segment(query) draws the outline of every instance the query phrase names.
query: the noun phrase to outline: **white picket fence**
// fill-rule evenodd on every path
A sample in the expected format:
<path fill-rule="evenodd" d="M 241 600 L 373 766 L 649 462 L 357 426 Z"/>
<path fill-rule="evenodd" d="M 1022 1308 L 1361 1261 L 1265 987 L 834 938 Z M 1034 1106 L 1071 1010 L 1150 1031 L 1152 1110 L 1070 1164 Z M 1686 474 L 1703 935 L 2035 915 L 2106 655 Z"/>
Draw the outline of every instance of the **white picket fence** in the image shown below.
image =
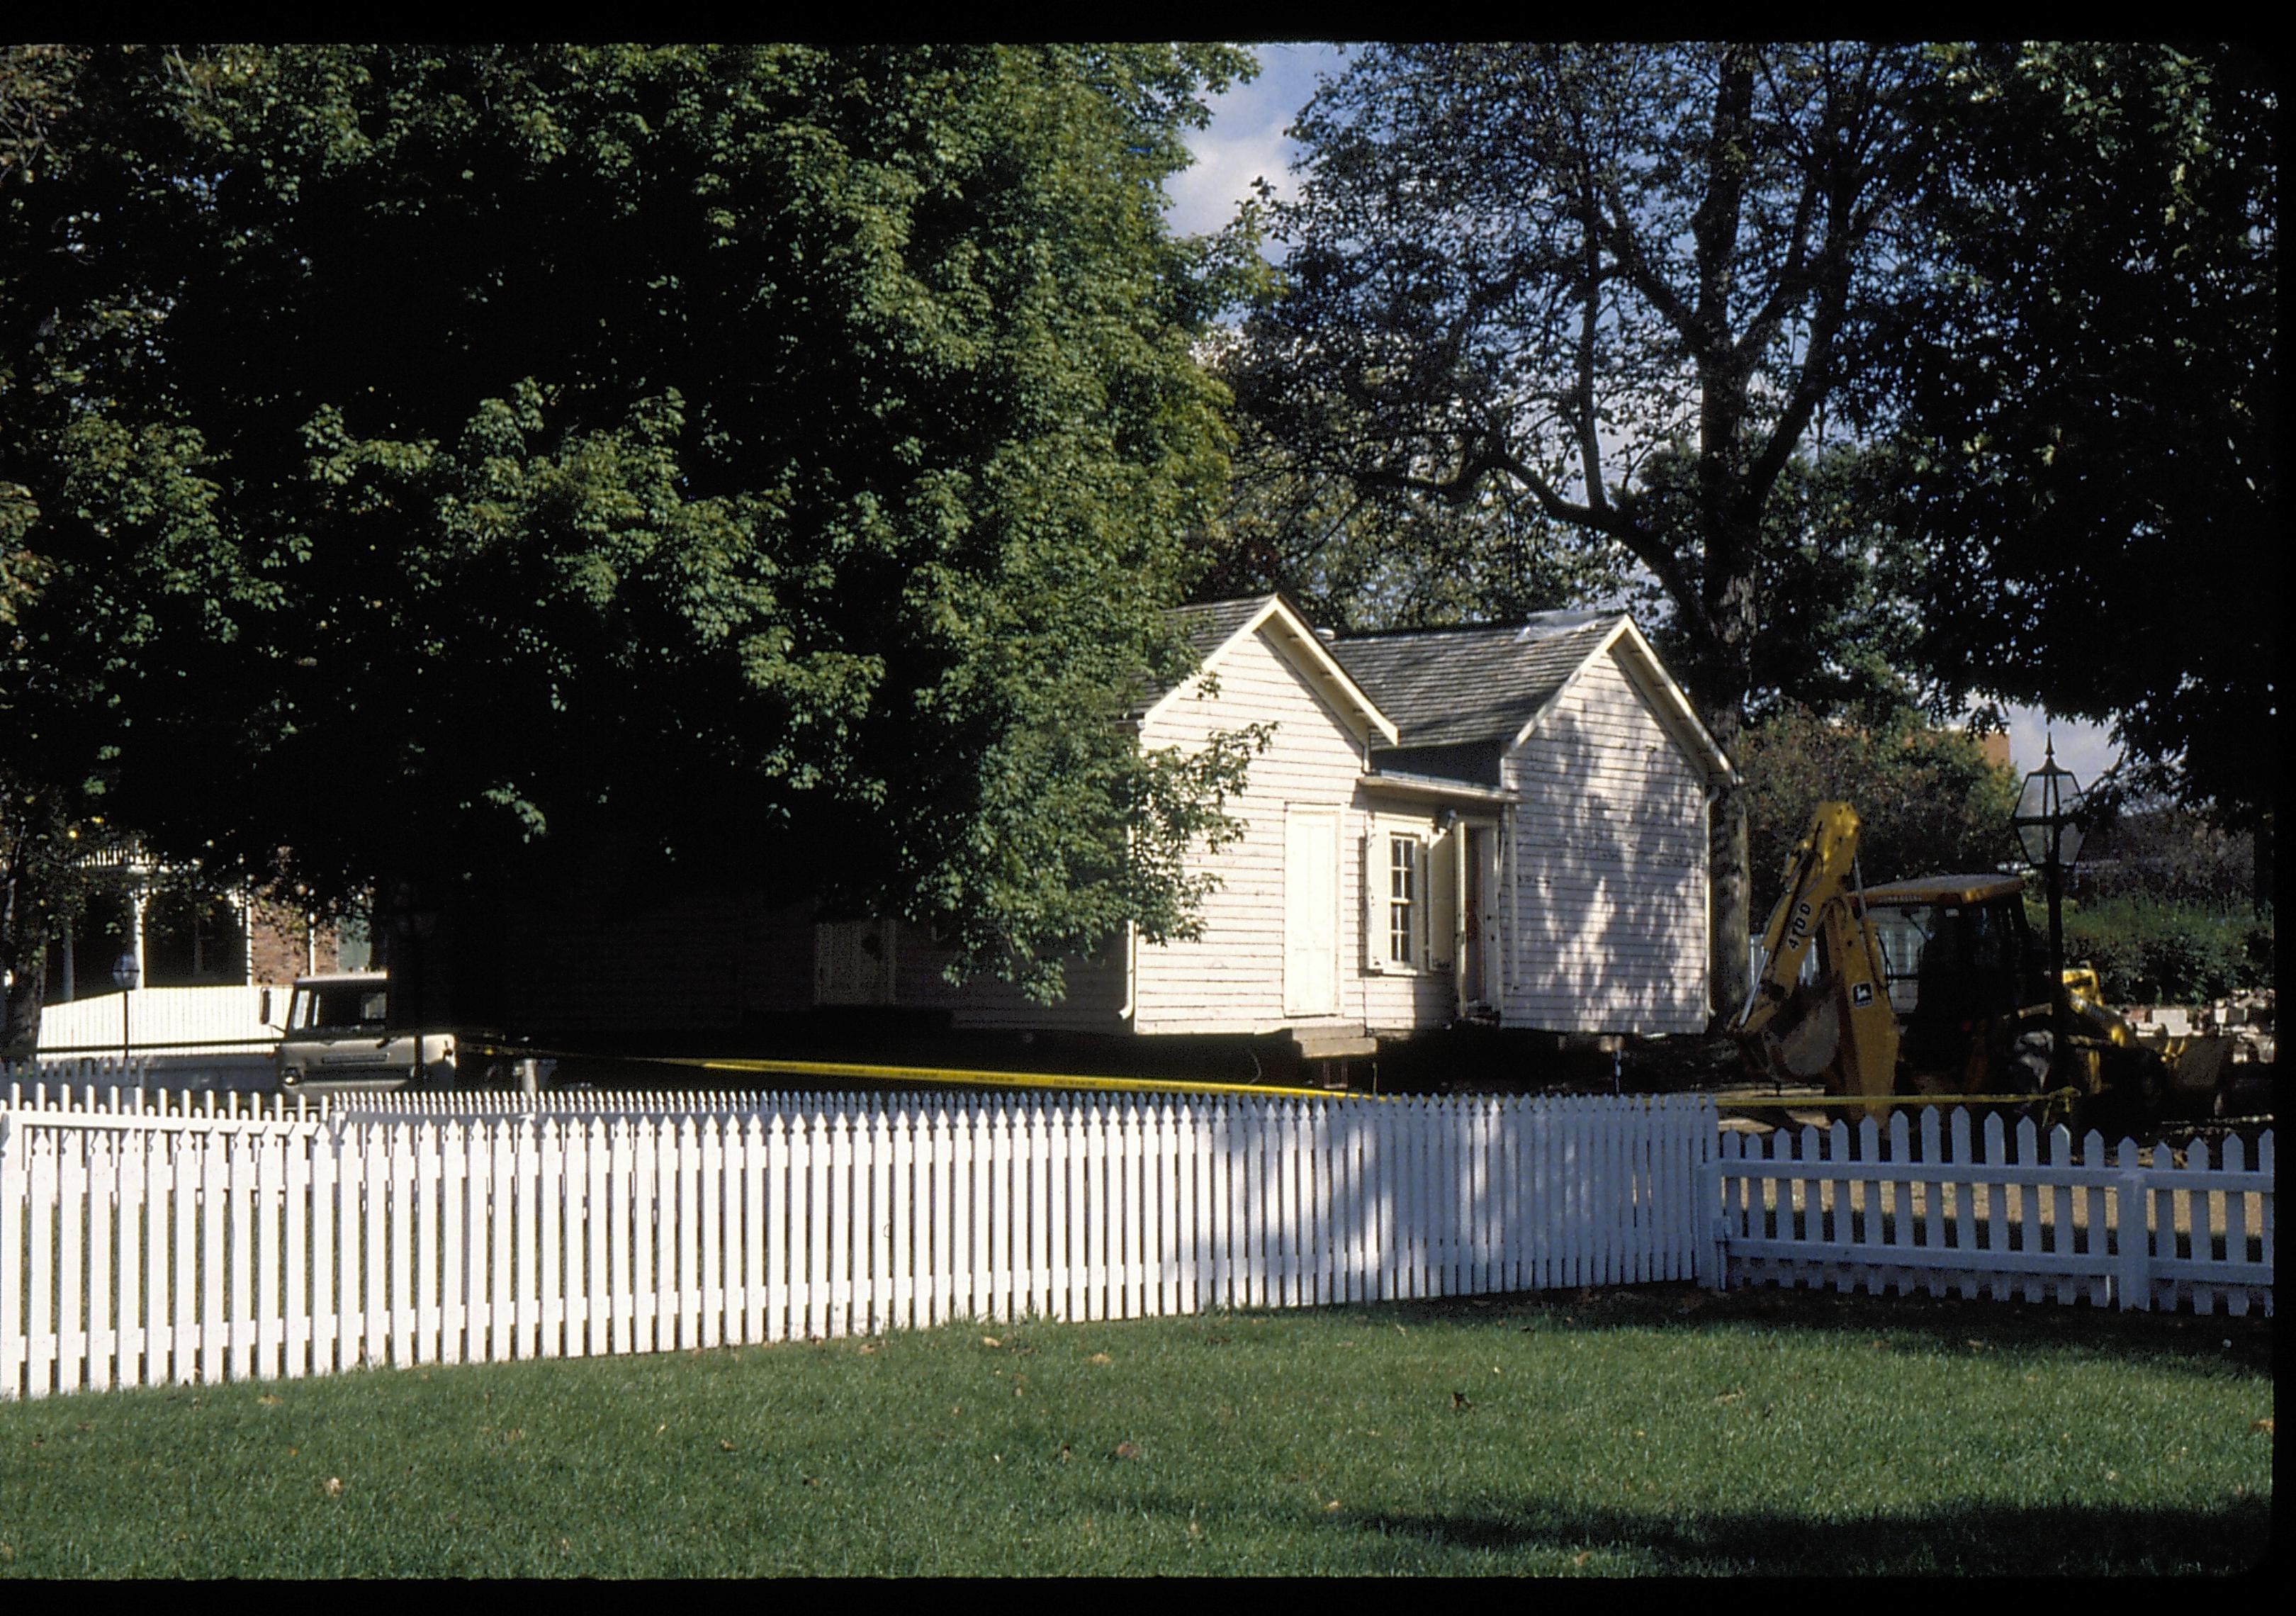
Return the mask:
<path fill-rule="evenodd" d="M 1716 1128 L 1711 1101 L 1692 1096 L 1315 1101 L 1136 1096 L 758 1095 L 742 1104 L 665 1114 L 378 1115 L 340 1103 L 160 1105 L 137 1092 L 63 1108 L 20 1093 L 0 1112 L 0 1396 L 35 1397 L 86 1388 L 307 1375 L 355 1367 L 660 1350 L 930 1325 L 961 1317 L 1123 1318 L 1227 1307 L 1296 1306 L 1693 1277 L 1705 1226 L 1696 1197 Z"/>
<path fill-rule="evenodd" d="M 1687 1278 L 2214 1310 L 2272 1309 L 2272 1136 L 2251 1169 L 2237 1139 L 2185 1161 L 2091 1136 L 2075 1161 L 2069 1135 L 1954 1121 L 1777 1131 L 1766 1147 L 1717 1130 L 1711 1102 L 1697 1096 L 1380 1101 L 754 1094 L 253 1096 L 0 1088 L 0 1398 L 127 1384 L 311 1374 L 356 1366 L 653 1350 L 928 1325 L 960 1317 L 1119 1318 L 1233 1306 L 1288 1306 Z"/>
<path fill-rule="evenodd" d="M 108 1088 L 258 1093 L 277 1088 L 275 1052 L 268 1049 L 203 1049 L 190 1053 L 140 1053 L 125 1061 L 115 1052 L 107 1055 L 44 1054 L 32 1061 L 0 1063 L 0 1091 L 12 1087 L 28 1090 L 44 1084 L 52 1090 L 65 1087 Z"/>
<path fill-rule="evenodd" d="M 819 1103 L 825 1098 L 745 1090 L 612 1091 L 548 1088 L 530 1096 L 514 1089 L 382 1091 L 314 1095 L 311 1102 L 331 1115 L 401 1119 L 531 1115 L 586 1116 L 599 1115 L 747 1114 L 781 1108 L 793 1103 Z M 839 1103 L 858 1103 L 861 1095 L 835 1095 Z"/>
<path fill-rule="evenodd" d="M 1874 1123 L 1775 1130 L 1766 1141 L 1728 1133 L 1704 1170 L 1703 1205 L 1720 1208 L 1702 1274 L 1710 1285 L 1764 1283 L 2069 1302 L 2143 1309 L 2191 1306 L 2197 1313 L 2273 1311 L 2274 1135 L 2262 1135 L 2251 1169 L 2241 1138 L 2226 1138 L 2215 1161 L 2204 1141 L 2194 1141 L 2178 1167 L 2169 1149 L 2087 1135 L 2076 1159 L 2070 1132 L 2060 1126 L 2044 1138 L 2029 1118 L 2010 1133 L 1996 1113 L 1973 1137 L 1968 1112 L 1956 1111 L 1948 1130 L 1930 1110 L 1915 1133 L 1899 1112 L 1884 1132 Z"/>

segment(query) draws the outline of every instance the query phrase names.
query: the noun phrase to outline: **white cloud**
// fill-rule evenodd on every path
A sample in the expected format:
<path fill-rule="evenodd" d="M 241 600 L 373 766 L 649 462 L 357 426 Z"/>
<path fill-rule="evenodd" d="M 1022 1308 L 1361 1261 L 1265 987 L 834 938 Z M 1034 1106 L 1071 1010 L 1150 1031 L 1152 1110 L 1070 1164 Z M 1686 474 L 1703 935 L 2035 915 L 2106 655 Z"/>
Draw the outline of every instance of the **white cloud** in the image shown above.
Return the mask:
<path fill-rule="evenodd" d="M 1214 232 L 1229 223 L 1258 178 L 1266 177 L 1280 195 L 1289 196 L 1295 187 L 1290 167 L 1298 151 L 1283 134 L 1313 94 L 1318 72 L 1336 72 L 1343 62 L 1339 46 L 1321 44 L 1274 44 L 1254 46 L 1262 71 L 1250 84 L 1234 86 L 1211 103 L 1212 122 L 1207 129 L 1192 134 L 1188 142 L 1195 163 L 1167 183 L 1172 207 L 1167 217 L 1175 234 L 1190 234 Z"/>
<path fill-rule="evenodd" d="M 2005 707 L 2004 715 L 2007 720 L 2013 765 L 2021 776 L 2041 767 L 2052 742 L 2057 765 L 2070 771 L 2084 789 L 2109 769 L 2120 755 L 2106 727 L 2083 720 L 2054 718 L 2044 710 L 2031 707 Z"/>

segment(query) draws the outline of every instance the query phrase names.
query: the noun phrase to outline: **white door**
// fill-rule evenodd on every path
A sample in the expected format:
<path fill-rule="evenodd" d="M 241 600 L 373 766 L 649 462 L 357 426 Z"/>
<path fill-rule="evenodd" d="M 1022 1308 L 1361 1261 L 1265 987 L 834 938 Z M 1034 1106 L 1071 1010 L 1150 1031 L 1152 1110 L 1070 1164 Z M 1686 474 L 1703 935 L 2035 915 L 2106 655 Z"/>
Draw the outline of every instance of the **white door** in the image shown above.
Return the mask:
<path fill-rule="evenodd" d="M 1339 1008 L 1339 882 L 1341 836 L 1340 815 L 1337 809 L 1286 806 L 1285 832 L 1283 1011 L 1286 1015 L 1336 1015 Z"/>

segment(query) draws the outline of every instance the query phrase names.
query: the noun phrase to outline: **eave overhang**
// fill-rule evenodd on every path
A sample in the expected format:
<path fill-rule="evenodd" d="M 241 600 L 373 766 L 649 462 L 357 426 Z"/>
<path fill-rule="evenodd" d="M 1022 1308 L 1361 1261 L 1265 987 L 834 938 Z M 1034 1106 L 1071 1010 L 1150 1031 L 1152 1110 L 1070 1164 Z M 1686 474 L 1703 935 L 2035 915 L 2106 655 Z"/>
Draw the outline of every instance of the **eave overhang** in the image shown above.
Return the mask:
<path fill-rule="evenodd" d="M 1519 800 L 1518 794 L 1510 791 L 1431 776 L 1377 769 L 1363 777 L 1361 783 L 1367 790 L 1398 797 L 1476 806 L 1512 806 Z"/>
<path fill-rule="evenodd" d="M 1661 721 L 1715 783 L 1728 783 L 1737 777 L 1730 762 L 1631 619 L 1622 614 L 1615 627 L 1600 641 L 1521 726 L 1509 743 L 1509 751 L 1521 746 L 1535 733 L 1596 660 L 1622 646 L 1629 677 L 1659 710 Z"/>

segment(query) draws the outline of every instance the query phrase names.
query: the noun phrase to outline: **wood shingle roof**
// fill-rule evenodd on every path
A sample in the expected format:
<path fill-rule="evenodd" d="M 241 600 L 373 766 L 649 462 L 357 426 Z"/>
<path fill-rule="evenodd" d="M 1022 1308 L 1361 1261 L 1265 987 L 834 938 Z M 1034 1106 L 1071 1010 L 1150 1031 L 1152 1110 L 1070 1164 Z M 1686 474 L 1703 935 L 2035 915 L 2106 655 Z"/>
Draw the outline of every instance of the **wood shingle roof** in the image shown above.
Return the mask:
<path fill-rule="evenodd" d="M 1554 612 L 1540 614 L 1520 625 L 1388 633 L 1338 639 L 1330 647 L 1334 656 L 1395 724 L 1404 747 L 1443 745 L 1488 740 L 1510 741 L 1545 701 L 1553 697 L 1619 626 L 1622 612 Z"/>

